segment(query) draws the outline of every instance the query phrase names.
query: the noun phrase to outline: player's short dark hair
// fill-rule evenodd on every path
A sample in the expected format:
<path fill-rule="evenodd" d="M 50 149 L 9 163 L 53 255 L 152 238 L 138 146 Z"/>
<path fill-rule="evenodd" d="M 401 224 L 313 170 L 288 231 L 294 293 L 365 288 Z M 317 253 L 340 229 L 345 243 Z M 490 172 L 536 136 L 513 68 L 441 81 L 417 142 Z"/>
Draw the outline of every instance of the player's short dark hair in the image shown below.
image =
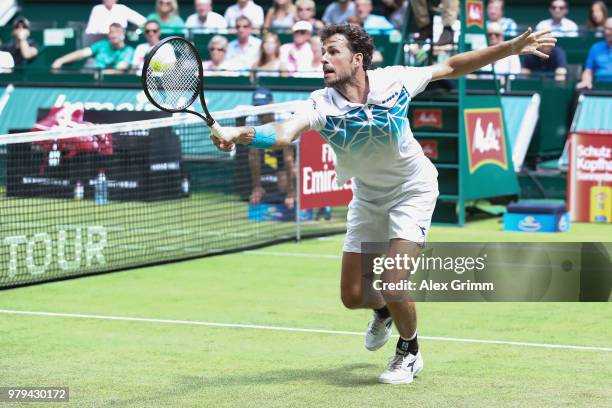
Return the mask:
<path fill-rule="evenodd" d="M 369 69 L 371 64 L 374 47 L 372 38 L 366 33 L 364 29 L 358 26 L 352 24 L 332 25 L 327 26 L 321 31 L 320 35 L 322 43 L 323 43 L 332 36 L 338 34 L 343 35 L 347 40 L 351 53 L 361 53 L 363 56 L 363 66 L 364 70 Z"/>

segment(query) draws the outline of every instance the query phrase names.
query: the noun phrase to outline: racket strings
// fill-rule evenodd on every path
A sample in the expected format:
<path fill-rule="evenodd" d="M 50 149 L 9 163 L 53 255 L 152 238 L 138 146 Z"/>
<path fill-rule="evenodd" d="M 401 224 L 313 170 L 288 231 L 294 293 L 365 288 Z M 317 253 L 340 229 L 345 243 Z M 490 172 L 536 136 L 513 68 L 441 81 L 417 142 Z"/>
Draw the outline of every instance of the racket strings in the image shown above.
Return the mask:
<path fill-rule="evenodd" d="M 199 90 L 198 59 L 194 54 L 193 49 L 183 41 L 170 41 L 161 46 L 151 58 L 146 74 L 146 84 L 152 98 L 161 106 L 167 109 L 179 111 L 190 106 L 197 97 Z"/>

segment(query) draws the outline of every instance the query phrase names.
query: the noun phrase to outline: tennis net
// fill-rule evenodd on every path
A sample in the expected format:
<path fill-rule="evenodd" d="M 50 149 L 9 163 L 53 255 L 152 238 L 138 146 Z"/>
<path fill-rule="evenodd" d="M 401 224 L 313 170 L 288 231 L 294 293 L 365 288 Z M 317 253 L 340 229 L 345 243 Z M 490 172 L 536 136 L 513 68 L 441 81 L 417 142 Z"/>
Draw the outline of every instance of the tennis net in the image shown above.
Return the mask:
<path fill-rule="evenodd" d="M 296 160 L 300 150 L 293 147 L 278 151 L 259 151 L 240 146 L 235 152 L 227 153 L 218 151 L 210 140 L 208 127 L 198 118 L 187 114 L 149 120 L 0 135 L 0 288 L 116 270 L 239 250 L 295 238 L 298 232 L 305 237 L 343 231 L 346 211 L 343 207 L 296 211 Z M 301 105 L 294 103 L 281 103 L 212 113 L 222 125 L 260 124 L 289 117 Z"/>

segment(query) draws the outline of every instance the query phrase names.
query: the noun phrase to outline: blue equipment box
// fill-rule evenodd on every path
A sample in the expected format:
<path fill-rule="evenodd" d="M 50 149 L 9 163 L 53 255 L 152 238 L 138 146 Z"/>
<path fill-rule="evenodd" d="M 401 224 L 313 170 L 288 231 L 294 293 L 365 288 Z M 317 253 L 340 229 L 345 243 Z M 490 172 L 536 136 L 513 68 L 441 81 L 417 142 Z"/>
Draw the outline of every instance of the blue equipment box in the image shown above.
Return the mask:
<path fill-rule="evenodd" d="M 249 204 L 248 211 L 248 219 L 254 221 L 268 221 L 291 222 L 296 221 L 296 213 L 295 208 L 291 209 L 287 208 L 284 204 L 276 203 L 262 203 L 258 204 Z M 300 221 L 308 221 L 313 220 L 313 210 L 300 210 Z"/>
<path fill-rule="evenodd" d="M 534 202 L 526 201 L 525 202 L 511 203 L 507 208 L 507 212 L 503 215 L 504 231 L 537 232 L 564 232 L 569 230 L 570 224 L 569 213 L 567 212 L 565 203 Z"/>

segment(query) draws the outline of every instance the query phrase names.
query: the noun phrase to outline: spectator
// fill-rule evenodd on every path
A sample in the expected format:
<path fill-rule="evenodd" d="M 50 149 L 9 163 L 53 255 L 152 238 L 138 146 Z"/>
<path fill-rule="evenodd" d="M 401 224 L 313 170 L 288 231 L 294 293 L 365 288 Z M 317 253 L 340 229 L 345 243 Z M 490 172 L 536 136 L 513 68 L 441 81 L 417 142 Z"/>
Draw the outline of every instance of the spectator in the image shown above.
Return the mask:
<path fill-rule="evenodd" d="M 264 13 L 263 8 L 251 0 L 238 0 L 237 3 L 227 8 L 224 16 L 227 22 L 228 26 L 232 28 L 237 27 L 239 17 L 243 16 L 248 18 L 252 26 L 258 29 L 264 25 Z"/>
<path fill-rule="evenodd" d="M 381 53 L 376 48 L 374 44 L 371 62 L 371 67 L 375 67 L 380 66 L 380 65 L 383 61 L 383 57 Z M 348 24 L 352 24 L 356 25 L 360 27 L 363 27 L 363 21 L 359 16 L 355 15 L 350 17 L 349 18 L 347 22 Z"/>
<path fill-rule="evenodd" d="M 504 0 L 490 0 L 487 6 L 487 24 L 492 23 L 498 23 L 502 27 L 504 36 L 513 36 L 517 35 L 517 24 L 512 18 L 508 18 L 504 16 L 504 8 L 505 4 Z"/>
<path fill-rule="evenodd" d="M 38 46 L 36 42 L 30 39 L 30 22 L 24 17 L 17 17 L 13 23 L 12 37 L 13 37 L 12 41 L 0 47 L 0 51 L 8 52 L 12 56 L 15 66 L 22 65 L 36 57 L 38 54 Z"/>
<path fill-rule="evenodd" d="M 311 48 L 310 41 L 312 34 L 312 25 L 305 21 L 301 21 L 294 24 L 292 28 L 293 36 L 293 42 L 291 43 L 282 45 L 280 49 L 280 56 L 281 62 L 285 64 L 288 69 L 292 72 L 301 71 L 306 71 L 311 69 L 313 57 L 313 53 Z"/>
<path fill-rule="evenodd" d="M 177 0 L 156 0 L 156 11 L 148 15 L 147 20 L 156 20 L 160 25 L 162 33 L 170 33 L 181 34 L 184 27 L 184 20 L 179 16 L 179 12 Z"/>
<path fill-rule="evenodd" d="M 607 7 L 603 1 L 598 0 L 593 2 L 589 10 L 587 21 L 587 28 L 591 30 L 595 31 L 597 36 L 603 36 L 604 32 L 604 27 L 605 23 L 608 18 L 608 11 Z"/>
<path fill-rule="evenodd" d="M 313 28 L 313 32 L 317 32 L 324 28 L 324 23 L 320 20 L 316 19 L 316 3 L 312 0 L 297 0 L 295 4 L 296 4 L 297 14 L 297 21 L 306 21 L 312 24 Z"/>
<path fill-rule="evenodd" d="M 134 70 L 140 75 L 145 59 L 147 55 L 153 47 L 155 45 L 160 41 L 160 25 L 156 20 L 151 20 L 146 22 L 144 26 L 144 30 L 145 38 L 147 42 L 139 45 L 135 48 L 134 54 L 131 65 Z"/>
<path fill-rule="evenodd" d="M 496 61 L 493 65 L 496 74 L 521 74 L 521 65 L 519 55 L 511 55 Z M 487 34 L 490 46 L 500 44 L 504 39 L 504 29 L 499 22 L 489 22 L 487 25 Z M 482 69 L 482 71 L 491 71 L 491 64 Z"/>
<path fill-rule="evenodd" d="M 251 75 L 251 80 L 254 81 L 255 77 L 271 77 L 286 76 L 288 72 L 287 67 L 280 61 L 280 48 L 281 46 L 279 38 L 277 34 L 268 32 L 264 36 L 261 44 L 258 61 L 253 65 Z"/>
<path fill-rule="evenodd" d="M 208 44 L 208 49 L 210 56 L 210 60 L 203 62 L 204 74 L 211 74 L 219 76 L 237 76 L 242 68 L 236 61 L 231 61 L 226 56 L 228 48 L 228 41 L 224 36 L 218 35 L 214 35 L 210 40 Z"/>
<path fill-rule="evenodd" d="M 427 0 L 411 0 L 410 3 L 419 32 L 415 36 L 418 40 L 422 40 L 433 37 L 433 24 L 429 9 L 429 5 Z M 453 43 L 454 39 L 453 25 L 456 23 L 459 10 L 459 0 L 442 0 L 443 20 L 444 28 L 436 44 L 439 45 L 447 45 Z"/>
<path fill-rule="evenodd" d="M 296 8 L 293 4 L 292 0 L 274 0 L 272 7 L 269 9 L 264 22 L 264 28 L 268 30 L 281 31 L 287 31 L 292 27 L 296 20 Z"/>
<path fill-rule="evenodd" d="M 393 26 L 384 16 L 373 14 L 371 14 L 373 8 L 371 0 L 355 0 L 356 15 L 362 19 L 364 31 L 371 35 L 384 34 L 395 29 Z"/>
<path fill-rule="evenodd" d="M 593 80 L 609 82 L 612 81 L 612 17 L 609 17 L 606 21 L 604 28 L 605 41 L 601 41 L 594 44 L 590 49 L 580 83 L 576 86 L 579 88 L 593 89 Z"/>
<path fill-rule="evenodd" d="M 537 49 L 548 56 L 547 60 L 533 55 L 529 55 L 525 56 L 523 63 L 522 73 L 528 74 L 534 72 L 543 72 L 554 73 L 554 78 L 559 81 L 565 80 L 567 71 L 567 59 L 565 51 L 559 47 L 553 47 L 547 46 Z"/>
<path fill-rule="evenodd" d="M 385 8 L 385 16 L 392 24 L 396 29 L 401 31 L 403 28 L 405 20 L 408 7 L 408 0 L 383 0 Z"/>
<path fill-rule="evenodd" d="M 104 70 L 103 73 L 123 73 L 129 68 L 133 57 L 134 49 L 125 44 L 125 29 L 118 23 L 112 23 L 109 28 L 108 38 L 97 42 L 89 46 L 65 55 L 55 60 L 52 64 L 52 69 L 60 69 L 63 65 L 94 56 L 95 68 Z"/>
<path fill-rule="evenodd" d="M 324 14 L 322 18 L 323 22 L 327 24 L 342 24 L 347 22 L 349 17 L 356 15 L 355 6 L 354 2 L 351 0 L 337 0 L 326 7 Z"/>
<path fill-rule="evenodd" d="M 578 27 L 575 22 L 564 17 L 568 14 L 568 8 L 569 8 L 567 0 L 551 0 L 549 11 L 552 18 L 544 20 L 538 23 L 536 27 L 536 31 L 552 30 L 552 35 L 556 37 L 578 37 Z"/>
<path fill-rule="evenodd" d="M 310 45 L 312 50 L 313 56 L 312 61 L 309 67 L 305 68 L 303 71 L 294 73 L 294 76 L 298 77 L 317 78 L 323 78 L 322 49 L 322 45 L 320 37 L 316 36 L 312 36 L 310 40 Z"/>
<path fill-rule="evenodd" d="M 227 23 L 224 17 L 216 12 L 212 11 L 212 0 L 195 0 L 194 5 L 196 12 L 188 17 L 186 21 L 185 26 L 191 30 L 191 32 L 200 33 L 214 32 L 226 29 L 227 27 Z"/>
<path fill-rule="evenodd" d="M 140 28 L 146 21 L 145 17 L 123 4 L 117 4 L 117 0 L 102 0 L 102 4 L 97 5 L 92 8 L 85 31 L 86 34 L 108 34 L 111 23 L 118 23 L 126 30 L 128 22 Z"/>
<path fill-rule="evenodd" d="M 259 56 L 259 50 L 261 46 L 261 40 L 251 35 L 253 27 L 248 17 L 244 16 L 240 16 L 236 20 L 237 38 L 229 43 L 226 59 L 233 60 L 241 62 L 243 69 L 250 69 L 257 60 Z"/>
<path fill-rule="evenodd" d="M 249 200 L 251 204 L 257 204 L 261 202 L 283 202 L 288 209 L 292 209 L 295 204 L 295 191 L 296 165 L 293 145 L 277 150 L 263 150 L 250 148 L 248 152 L 248 160 L 252 183 L 252 190 Z M 258 88 L 253 92 L 252 102 L 255 107 L 269 104 L 273 102 L 272 92 L 266 88 Z M 272 122 L 283 118 L 275 118 L 276 114 L 252 116 L 246 118 L 246 126 L 252 126 Z M 273 192 L 266 192 L 262 184 L 262 179 L 270 181 L 274 180 L 276 185 L 268 185 Z M 262 177 L 262 170 L 264 170 L 268 177 Z"/>

